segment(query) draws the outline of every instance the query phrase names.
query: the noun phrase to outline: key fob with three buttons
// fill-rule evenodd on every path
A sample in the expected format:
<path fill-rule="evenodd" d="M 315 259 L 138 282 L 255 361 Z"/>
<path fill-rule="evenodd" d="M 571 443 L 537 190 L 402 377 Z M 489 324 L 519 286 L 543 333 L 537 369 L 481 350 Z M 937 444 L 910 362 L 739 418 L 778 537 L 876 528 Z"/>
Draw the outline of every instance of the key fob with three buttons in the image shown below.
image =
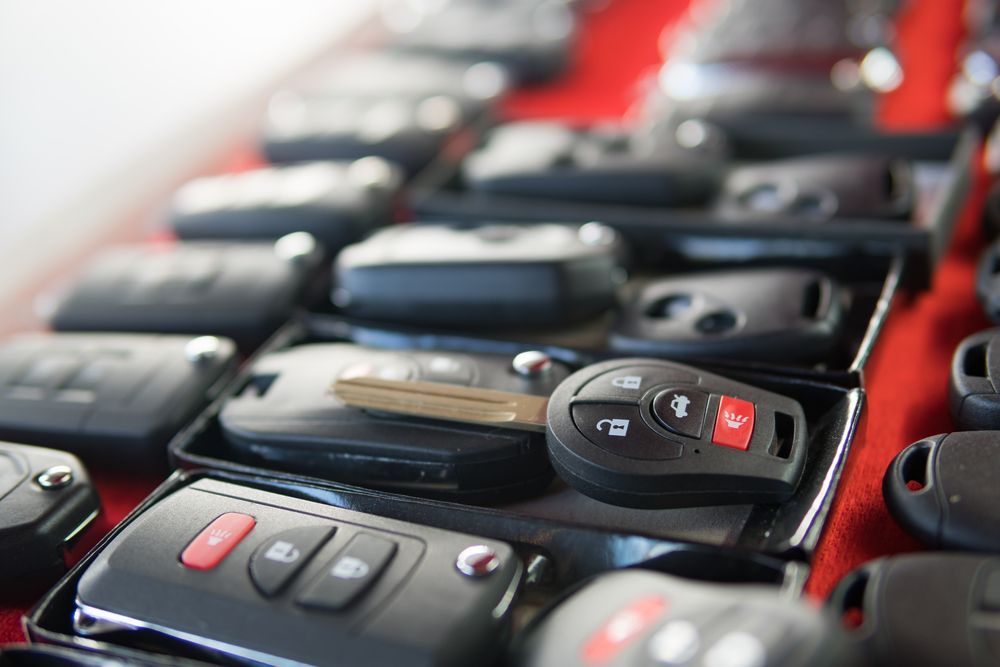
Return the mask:
<path fill-rule="evenodd" d="M 411 664 L 416 665 L 484 664 L 497 649 L 520 578 L 521 563 L 508 545 L 490 540 L 401 522 L 204 478 L 168 495 L 128 523 L 84 571 L 77 587 L 76 632 L 96 638 L 108 631 L 127 641 L 127 631 L 141 629 L 158 636 L 166 650 L 174 643 L 260 664 L 359 665 Z"/>

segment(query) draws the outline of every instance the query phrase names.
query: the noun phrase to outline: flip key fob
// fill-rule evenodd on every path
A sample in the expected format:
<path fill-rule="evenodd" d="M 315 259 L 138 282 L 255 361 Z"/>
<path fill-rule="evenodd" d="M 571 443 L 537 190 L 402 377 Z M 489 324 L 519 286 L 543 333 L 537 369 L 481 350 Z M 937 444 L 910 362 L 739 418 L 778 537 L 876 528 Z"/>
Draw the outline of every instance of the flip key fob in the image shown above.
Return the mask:
<path fill-rule="evenodd" d="M 463 328 L 548 326 L 567 324 L 600 315 L 614 306 L 619 278 L 623 277 L 619 262 L 622 247 L 618 235 L 608 227 L 591 223 L 580 227 L 550 224 L 514 225 L 498 224 L 467 228 L 435 224 L 414 224 L 383 229 L 358 244 L 346 247 L 335 261 L 332 301 L 351 316 L 387 320 L 418 325 L 439 325 Z"/>
<path fill-rule="evenodd" d="M 804 602 L 783 598 L 776 589 L 760 585 L 724 585 L 696 582 L 654 572 L 635 569 L 600 575 L 548 610 L 526 632 L 512 662 L 520 667 L 577 666 L 644 667 L 656 665 L 750 667 L 848 667 L 852 653 L 836 622 Z"/>
<path fill-rule="evenodd" d="M 1000 519 L 995 510 L 1000 502 L 1000 492 L 995 481 L 1000 472 L 1000 431 L 975 431 L 936 435 L 916 442 L 900 452 L 886 471 L 883 481 L 883 492 L 886 503 L 896 520 L 909 532 L 931 547 L 1000 552 Z"/>
<path fill-rule="evenodd" d="M 83 574 L 77 588 L 76 632 L 95 637 L 112 630 L 118 640 L 129 640 L 121 631 L 142 630 L 159 638 L 163 649 L 172 652 L 179 646 L 256 664 L 279 665 L 486 665 L 497 649 L 520 578 L 521 564 L 509 545 L 490 540 L 369 515 L 217 481 L 202 480 L 171 494 L 136 517 L 107 544 Z"/>
<path fill-rule="evenodd" d="M 952 416 L 959 427 L 966 430 L 987 430 L 1000 428 L 1000 332 L 1000 328 L 992 328 L 974 334 L 964 339 L 957 347 L 952 359 L 949 387 L 949 403 Z"/>
<path fill-rule="evenodd" d="M 165 468 L 167 440 L 197 415 L 236 368 L 236 349 L 231 341 L 214 337 L 63 333 L 22 335 L 0 345 L 0 437 L 16 441 L 57 446 L 107 466 L 135 468 Z"/>
<path fill-rule="evenodd" d="M 644 508 L 662 508 L 703 505 L 783 502 L 792 496 L 801 477 L 807 453 L 807 424 L 802 408 L 795 400 L 680 364 L 650 359 L 621 359 L 594 364 L 576 372 L 558 386 L 549 401 L 547 417 L 549 455 L 554 469 L 564 481 L 586 495 L 611 504 Z"/>
<path fill-rule="evenodd" d="M 26 575 L 50 574 L 64 569 L 63 548 L 91 524 L 101 510 L 99 500 L 80 461 L 71 455 L 57 450 L 0 442 L 0 581 L 11 581 Z"/>
<path fill-rule="evenodd" d="M 819 272 L 799 269 L 750 269 L 679 276 L 651 281 L 623 309 L 609 337 L 611 348 L 628 353 L 678 358 L 694 356 L 782 362 L 820 359 L 837 344 L 844 325 L 843 296 L 839 287 L 832 279 Z"/>
<path fill-rule="evenodd" d="M 190 242 L 172 246 L 141 245 L 113 248 L 101 254 L 89 264 L 51 318 L 52 328 L 62 331 L 117 331 L 223 335 L 233 339 L 242 347 L 253 348 L 290 318 L 307 280 L 318 266 L 320 253 L 312 236 L 296 232 L 271 243 Z"/>
<path fill-rule="evenodd" d="M 874 665 L 909 665 L 915 667 L 937 667 L 943 665 L 978 667 L 997 664 L 1000 659 L 1000 558 L 958 554 L 919 553 L 885 558 L 869 562 L 843 579 L 832 594 L 828 604 L 834 612 L 855 616 L 860 612 L 861 624 L 850 634 Z"/>
<path fill-rule="evenodd" d="M 979 260 L 976 277 L 976 290 L 977 296 L 987 317 L 995 323 L 1000 324 L 1000 240 L 993 243 L 984 250 Z"/>
<path fill-rule="evenodd" d="M 391 221 L 393 205 L 403 176 L 397 168 L 378 158 L 371 157 L 348 163 L 326 162 L 280 168 L 265 168 L 243 173 L 200 178 L 183 186 L 174 197 L 170 224 L 181 239 L 277 239 L 291 232 L 302 231 L 309 233 L 320 242 L 328 254 L 335 255 L 343 246 L 356 241 L 370 231 Z"/>
<path fill-rule="evenodd" d="M 244 389 L 225 404 L 219 418 L 227 439 L 245 459 L 267 468 L 287 470 L 342 481 L 424 495 L 491 499 L 536 492 L 551 479 L 543 435 L 489 427 L 401 417 L 346 407 L 330 393 L 330 385 L 337 379 L 371 375 L 389 379 L 413 379 L 547 396 L 569 373 L 567 368 L 538 354 L 518 357 L 516 366 L 509 357 L 410 351 L 381 351 L 348 344 L 325 343 L 297 346 L 259 358 Z"/>

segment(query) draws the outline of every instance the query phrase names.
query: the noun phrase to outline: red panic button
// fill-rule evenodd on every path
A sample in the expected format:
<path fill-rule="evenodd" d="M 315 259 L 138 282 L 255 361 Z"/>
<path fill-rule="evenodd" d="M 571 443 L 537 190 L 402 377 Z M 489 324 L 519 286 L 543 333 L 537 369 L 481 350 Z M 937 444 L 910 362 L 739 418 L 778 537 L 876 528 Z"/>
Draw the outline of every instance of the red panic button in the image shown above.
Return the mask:
<path fill-rule="evenodd" d="M 663 613 L 667 606 L 666 600 L 658 596 L 648 596 L 637 600 L 617 611 L 596 631 L 582 647 L 581 654 L 583 661 L 590 664 L 603 663 L 612 659 L 627 645 L 651 626 Z"/>
<path fill-rule="evenodd" d="M 181 563 L 186 567 L 199 570 L 208 570 L 217 566 L 255 526 L 255 519 L 248 515 L 237 513 L 227 513 L 218 517 L 199 533 L 180 555 Z"/>
<path fill-rule="evenodd" d="M 755 414 L 755 407 L 752 402 L 728 396 L 722 396 L 716 417 L 712 440 L 714 444 L 747 451 L 753 433 Z"/>

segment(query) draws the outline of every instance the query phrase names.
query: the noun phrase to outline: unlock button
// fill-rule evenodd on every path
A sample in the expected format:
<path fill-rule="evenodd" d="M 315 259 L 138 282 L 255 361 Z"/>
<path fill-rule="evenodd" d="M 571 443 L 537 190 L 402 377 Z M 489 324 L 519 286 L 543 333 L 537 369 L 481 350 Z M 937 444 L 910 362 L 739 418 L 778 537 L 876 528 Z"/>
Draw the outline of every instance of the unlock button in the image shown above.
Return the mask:
<path fill-rule="evenodd" d="M 572 409 L 573 420 L 579 430 L 588 440 L 604 450 L 622 456 L 639 459 L 669 459 L 679 457 L 682 452 L 682 446 L 663 437 L 648 427 L 643 421 L 639 408 L 633 406 L 603 403 L 575 403 Z"/>
<path fill-rule="evenodd" d="M 332 526 L 317 525 L 293 528 L 279 533 L 261 545 L 251 557 L 249 570 L 252 581 L 262 594 L 269 597 L 278 594 L 289 581 L 313 556 L 336 529 Z"/>

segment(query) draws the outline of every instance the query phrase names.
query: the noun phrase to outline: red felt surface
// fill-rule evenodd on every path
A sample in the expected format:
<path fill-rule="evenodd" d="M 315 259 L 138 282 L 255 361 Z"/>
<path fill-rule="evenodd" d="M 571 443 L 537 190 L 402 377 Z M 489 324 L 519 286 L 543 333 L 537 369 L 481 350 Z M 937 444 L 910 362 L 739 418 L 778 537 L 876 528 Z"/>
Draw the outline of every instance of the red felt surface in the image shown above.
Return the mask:
<path fill-rule="evenodd" d="M 951 429 L 946 400 L 947 373 L 952 350 L 962 337 L 986 326 L 973 293 L 973 264 L 980 246 L 977 213 L 983 190 L 981 184 L 971 198 L 951 249 L 935 279 L 933 291 L 915 297 L 899 296 L 866 373 L 868 400 L 867 434 L 851 454 L 828 527 L 820 546 L 807 590 L 823 596 L 846 571 L 872 557 L 919 548 L 891 519 L 883 505 L 880 487 L 882 474 L 894 454 L 914 440 Z M 657 42 L 663 27 L 677 20 L 687 7 L 687 0 L 617 0 L 588 18 L 572 71 L 558 82 L 514 94 L 502 109 L 508 118 L 558 117 L 579 120 L 613 119 L 622 116 L 636 97 L 640 79 L 651 71 L 659 58 Z M 922 128 L 945 122 L 944 89 L 954 65 L 954 51 L 961 35 L 960 0 L 910 0 L 898 21 L 900 36 L 898 50 L 909 78 L 885 104 L 880 117 L 885 125 L 896 128 Z M 93 471 L 105 512 L 73 553 L 78 556 L 118 522 L 155 487 L 159 479 L 142 479 Z M 0 644 L 23 640 L 19 618 L 42 591 L 15 592 L 0 589 Z M 234 158 L 234 170 L 256 162 L 251 153 Z"/>

